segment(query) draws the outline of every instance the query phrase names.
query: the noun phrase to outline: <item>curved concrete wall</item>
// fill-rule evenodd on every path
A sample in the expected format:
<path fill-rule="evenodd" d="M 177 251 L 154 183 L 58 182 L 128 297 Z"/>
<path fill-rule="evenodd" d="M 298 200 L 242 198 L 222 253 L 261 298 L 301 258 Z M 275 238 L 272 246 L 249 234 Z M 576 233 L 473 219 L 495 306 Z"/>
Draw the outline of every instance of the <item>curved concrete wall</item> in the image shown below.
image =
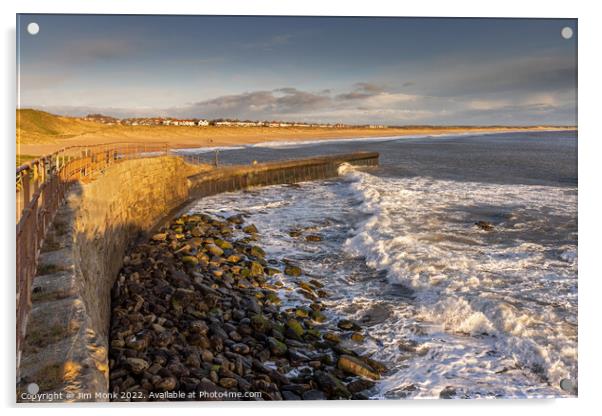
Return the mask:
<path fill-rule="evenodd" d="M 78 184 L 61 207 L 45 240 L 36 277 L 33 284 L 32 307 L 28 322 L 21 363 L 17 400 L 32 401 L 25 393 L 30 382 L 38 384 L 41 392 L 58 394 L 54 401 L 98 401 L 107 400 L 109 374 L 108 351 L 108 334 L 110 323 L 110 292 L 122 264 L 127 247 L 176 209 L 193 198 L 255 186 L 305 181 L 336 176 L 338 166 L 345 162 L 360 165 L 377 165 L 378 153 L 358 153 L 354 154 L 211 170 L 187 164 L 178 157 L 159 157 L 126 161 L 108 168 L 104 174 L 86 184 Z"/>
<path fill-rule="evenodd" d="M 111 167 L 101 176 L 87 184 L 77 184 L 58 213 L 40 256 L 38 274 L 34 280 L 32 299 L 32 309 L 28 322 L 20 371 L 21 380 L 18 390 L 18 400 L 29 401 L 21 394 L 29 383 L 38 383 L 41 392 L 55 392 L 59 401 L 105 400 L 108 387 L 108 333 L 110 321 L 110 292 L 122 263 L 127 246 L 152 227 L 168 213 L 188 200 L 188 176 L 200 170 L 175 157 L 159 157 L 126 161 Z"/>

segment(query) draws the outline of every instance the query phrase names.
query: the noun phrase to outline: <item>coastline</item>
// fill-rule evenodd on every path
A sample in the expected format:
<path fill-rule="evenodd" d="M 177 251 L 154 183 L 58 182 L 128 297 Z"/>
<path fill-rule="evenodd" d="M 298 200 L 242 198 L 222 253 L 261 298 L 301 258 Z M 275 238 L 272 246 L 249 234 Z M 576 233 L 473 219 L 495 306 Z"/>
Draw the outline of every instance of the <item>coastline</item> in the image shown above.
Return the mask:
<path fill-rule="evenodd" d="M 369 399 L 374 385 L 387 370 L 385 365 L 344 346 L 347 338 L 360 345 L 365 336 L 360 324 L 341 318 L 336 324 L 327 320 L 323 299 L 331 296 L 323 283 L 308 276 L 294 262 L 269 258 L 257 243 L 259 230 L 252 224 L 245 224 L 242 214 L 220 219 L 199 212 L 173 219 L 146 243 L 134 247 L 128 254 L 113 290 L 112 308 L 110 393 L 112 401 L 128 401 L 133 393 L 137 400 L 280 400 Z M 295 306 L 284 307 L 282 298 L 291 297 L 281 279 L 291 280 L 297 287 L 295 292 L 302 300 Z"/>
<path fill-rule="evenodd" d="M 108 126 L 100 125 L 100 131 L 85 133 L 66 138 L 57 137 L 48 137 L 41 141 L 28 140 L 26 132 L 17 130 L 17 155 L 41 156 L 69 146 L 92 145 L 115 142 L 151 143 L 168 142 L 172 149 L 218 148 L 275 143 L 313 142 L 370 138 L 384 138 L 406 136 L 439 135 L 482 133 L 528 132 L 541 131 L 576 130 L 578 127 L 555 127 L 551 126 L 517 127 L 421 127 L 370 129 L 366 128 L 274 128 L 208 127 L 136 126 L 136 127 Z"/>

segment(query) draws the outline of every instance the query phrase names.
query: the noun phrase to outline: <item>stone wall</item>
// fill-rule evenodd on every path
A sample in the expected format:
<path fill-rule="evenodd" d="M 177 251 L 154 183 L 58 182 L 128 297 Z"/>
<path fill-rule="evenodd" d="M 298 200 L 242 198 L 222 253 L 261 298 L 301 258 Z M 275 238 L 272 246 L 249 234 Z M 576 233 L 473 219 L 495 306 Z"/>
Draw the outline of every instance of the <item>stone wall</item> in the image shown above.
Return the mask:
<path fill-rule="evenodd" d="M 99 401 L 108 400 L 107 392 L 109 383 L 108 340 L 111 300 L 110 292 L 116 278 L 128 245 L 155 227 L 161 220 L 193 198 L 255 186 L 328 178 L 338 174 L 338 166 L 345 162 L 357 165 L 378 165 L 378 153 L 357 153 L 355 154 L 207 170 L 207 167 L 193 166 L 176 157 L 159 157 L 126 161 L 110 167 L 102 175 L 86 184 L 78 182 L 61 207 L 45 240 L 38 264 L 37 274 L 33 282 L 32 307 L 28 320 L 17 389 L 17 401 L 32 401 L 26 393 L 34 382 L 42 393 L 56 393 L 56 401 Z"/>
<path fill-rule="evenodd" d="M 164 157 L 136 160 L 120 164 L 109 170 L 102 178 L 85 186 L 75 222 L 75 252 L 76 266 L 81 272 L 81 277 L 78 281 L 78 291 L 82 294 L 87 310 L 98 333 L 104 337 L 108 330 L 108 319 L 110 315 L 110 299 L 109 292 L 122 262 L 123 255 L 129 243 L 151 228 L 169 212 L 188 199 L 187 175 L 193 173 L 192 167 L 174 157 Z"/>
<path fill-rule="evenodd" d="M 348 163 L 357 166 L 373 166 L 378 165 L 379 154 L 375 152 L 354 152 L 356 153 L 274 162 L 244 166 L 237 166 L 225 167 L 208 172 L 194 175 L 190 177 L 190 194 L 194 199 L 225 192 L 234 191 L 251 187 L 290 183 L 296 183 L 304 181 L 324 179 L 338 176 L 338 169 L 342 163 Z"/>
<path fill-rule="evenodd" d="M 18 388 L 18 401 L 28 401 L 22 394 L 30 383 L 37 383 L 41 392 L 61 394 L 59 401 L 103 401 L 108 388 L 108 333 L 110 321 L 110 292 L 119 269 L 127 246 L 169 213 L 188 200 L 188 177 L 200 170 L 175 157 L 158 157 L 126 161 L 111 167 L 100 177 L 87 184 L 78 184 L 70 193 L 65 203 L 60 209 L 45 242 L 39 261 L 38 272 L 33 285 L 32 308 L 28 321 L 20 372 L 21 379 Z"/>

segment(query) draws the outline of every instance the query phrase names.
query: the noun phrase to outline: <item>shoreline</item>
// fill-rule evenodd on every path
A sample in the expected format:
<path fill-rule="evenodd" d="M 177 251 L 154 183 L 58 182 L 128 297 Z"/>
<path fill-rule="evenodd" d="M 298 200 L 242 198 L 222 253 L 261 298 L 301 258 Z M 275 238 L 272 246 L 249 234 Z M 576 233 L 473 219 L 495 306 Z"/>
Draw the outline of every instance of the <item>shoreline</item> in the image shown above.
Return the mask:
<path fill-rule="evenodd" d="M 337 317 L 327 318 L 322 300 L 329 297 L 328 288 L 289 260 L 267 258 L 262 248 L 256 244 L 259 232 L 254 224 L 245 224 L 242 215 L 224 218 L 194 213 L 174 218 L 146 243 L 135 246 L 128 252 L 113 291 L 112 303 L 110 389 L 112 401 L 145 400 L 169 399 L 200 400 L 226 400 L 230 398 L 241 400 L 282 400 L 369 399 L 371 390 L 387 369 L 383 364 L 342 345 L 348 338 L 359 344 L 364 340 L 364 330 L 358 323 Z M 285 307 L 280 297 L 290 297 L 280 278 L 288 279 L 298 287 L 294 292 L 304 299 L 300 305 Z"/>
<path fill-rule="evenodd" d="M 16 155 L 37 157 L 45 155 L 69 146 L 92 145 L 115 142 L 149 143 L 167 142 L 172 149 L 185 150 L 208 148 L 224 148 L 283 143 L 292 145 L 305 142 L 327 142 L 340 140 L 383 139 L 399 137 L 455 135 L 546 131 L 575 131 L 578 127 L 469 127 L 395 128 L 372 129 L 364 128 L 275 128 L 207 127 L 139 126 L 134 127 L 112 126 L 104 126 L 101 131 L 85 133 L 68 138 L 51 137 L 41 142 L 30 141 L 26 143 L 17 136 Z M 22 132 L 21 138 L 27 135 Z"/>

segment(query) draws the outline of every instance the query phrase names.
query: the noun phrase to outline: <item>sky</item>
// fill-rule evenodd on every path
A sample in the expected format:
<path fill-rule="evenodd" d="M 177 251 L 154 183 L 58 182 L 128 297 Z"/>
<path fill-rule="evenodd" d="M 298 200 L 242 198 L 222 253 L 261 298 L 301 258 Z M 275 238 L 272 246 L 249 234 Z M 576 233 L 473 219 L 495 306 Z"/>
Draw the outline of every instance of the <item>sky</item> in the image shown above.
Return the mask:
<path fill-rule="evenodd" d="M 577 67 L 577 19 L 480 19 L 203 16 L 29 15 L 17 15 L 18 92 L 19 108 L 35 108 L 59 114 L 79 116 L 91 113 L 101 113 L 118 117 L 163 116 L 186 118 L 224 118 L 401 125 L 576 125 Z M 30 22 L 39 23 L 39 33 L 30 35 L 26 28 Z M 565 26 L 573 29 L 573 38 L 565 39 L 560 33 Z"/>

